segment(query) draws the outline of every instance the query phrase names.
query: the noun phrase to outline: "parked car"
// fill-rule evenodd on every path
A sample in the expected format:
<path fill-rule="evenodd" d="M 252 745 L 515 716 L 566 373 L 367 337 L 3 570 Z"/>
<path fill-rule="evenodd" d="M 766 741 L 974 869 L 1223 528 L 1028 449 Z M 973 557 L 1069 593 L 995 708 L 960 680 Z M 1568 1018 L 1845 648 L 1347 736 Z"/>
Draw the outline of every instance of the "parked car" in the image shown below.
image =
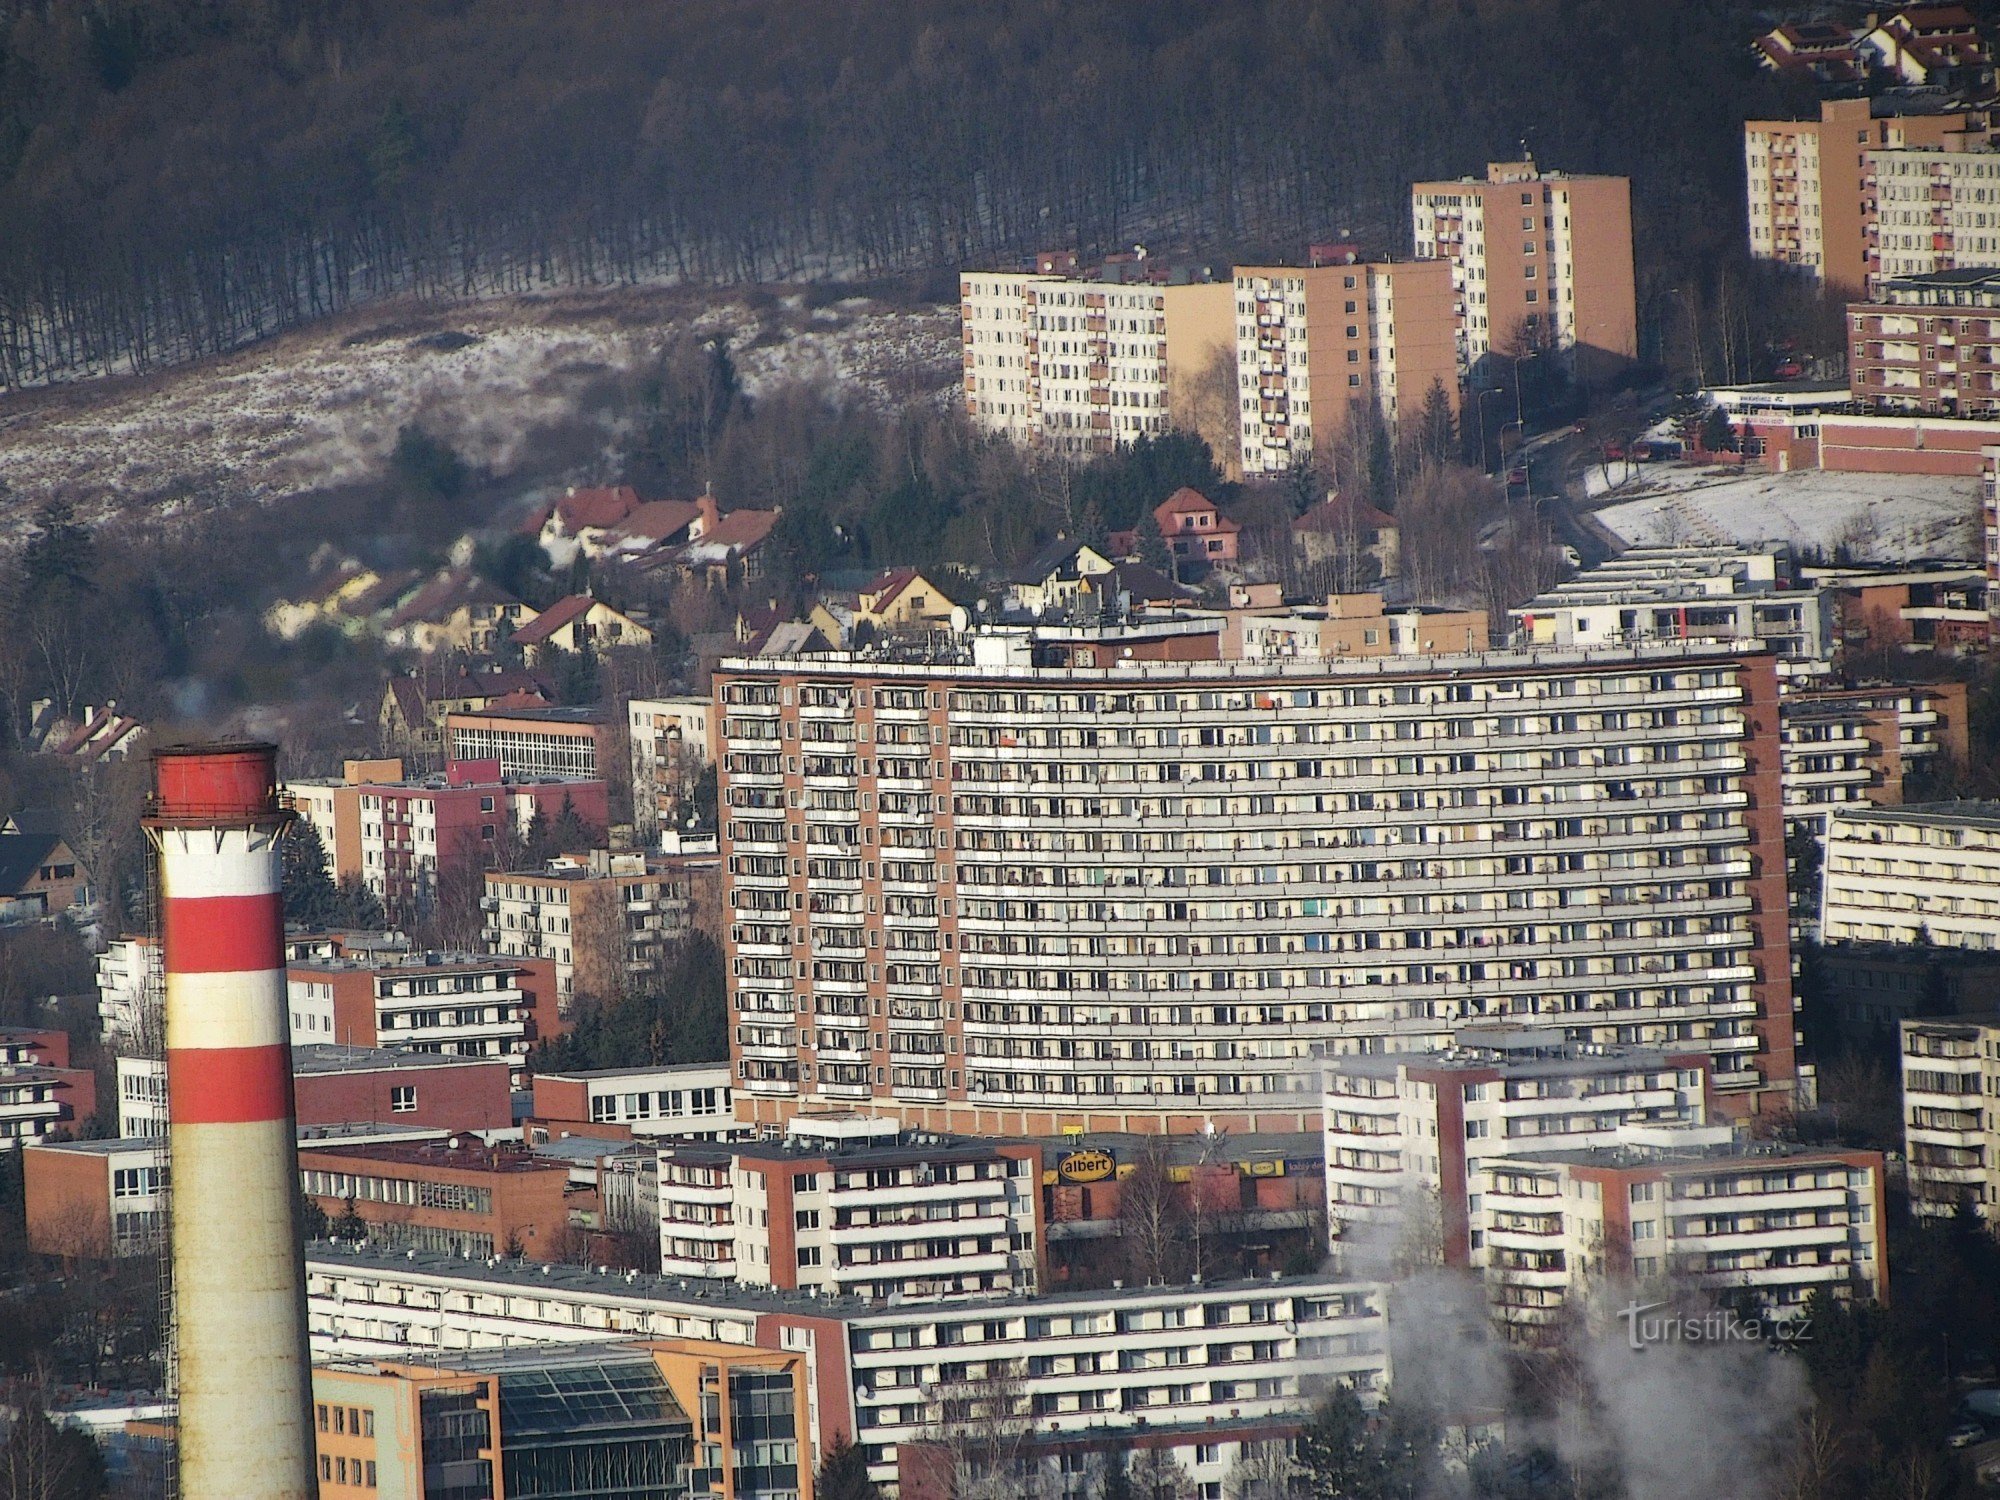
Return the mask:
<path fill-rule="evenodd" d="M 1968 1419 L 1957 1424 L 1948 1432 L 1946 1440 L 1949 1447 L 1962 1450 L 1986 1439 L 1986 1429 L 1979 1421 Z"/>
<path fill-rule="evenodd" d="M 1524 464 L 1516 464 L 1508 471 L 1507 482 L 1510 487 L 1517 486 L 1525 488 L 1530 484 L 1530 472 L 1528 466 Z"/>
<path fill-rule="evenodd" d="M 1773 372 L 1775 379 L 1783 381 L 1798 379 L 1804 374 L 1804 368 L 1798 361 L 1789 359 L 1776 366 Z"/>
<path fill-rule="evenodd" d="M 1603 444 L 1602 453 L 1605 462 L 1624 461 L 1628 457 L 1626 445 L 1617 441 L 1610 441 Z"/>

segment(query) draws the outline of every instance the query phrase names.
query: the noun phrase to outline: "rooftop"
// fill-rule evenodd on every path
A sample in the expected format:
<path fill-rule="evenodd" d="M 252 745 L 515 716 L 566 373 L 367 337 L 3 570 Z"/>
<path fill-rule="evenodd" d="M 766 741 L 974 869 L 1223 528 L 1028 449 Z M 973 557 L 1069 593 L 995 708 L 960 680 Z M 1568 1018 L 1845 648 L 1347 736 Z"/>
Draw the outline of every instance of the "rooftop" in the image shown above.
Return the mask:
<path fill-rule="evenodd" d="M 597 707 L 520 706 L 516 707 L 489 706 L 483 709 L 469 709 L 451 712 L 448 722 L 483 719 L 502 720 L 522 720 L 583 725 L 596 725 L 605 722 L 607 715 L 604 709 Z"/>
<path fill-rule="evenodd" d="M 294 1075 L 303 1075 L 472 1066 L 506 1066 L 506 1060 L 498 1057 L 467 1057 L 442 1053 L 423 1053 L 394 1049 L 331 1043 L 295 1045 L 291 1051 Z M 287 967 L 302 967 L 297 962 Z M 363 963 L 354 967 L 369 967 Z"/>
<path fill-rule="evenodd" d="M 1581 1077 L 1607 1073 L 1707 1065 L 1706 1057 L 1693 1047 L 1682 1053 L 1636 1044 L 1579 1043 L 1571 1040 L 1558 1028 L 1498 1026 L 1464 1028 L 1454 1033 L 1454 1044 L 1448 1048 L 1424 1051 L 1341 1055 L 1324 1060 L 1331 1071 L 1367 1077 L 1393 1078 L 1406 1068 L 1452 1071 L 1498 1071 L 1509 1077 Z"/>
<path fill-rule="evenodd" d="M 318 956 L 289 959 L 286 966 L 289 970 L 324 972 L 345 972 L 368 971 L 397 976 L 418 973 L 432 974 L 521 970 L 524 962 L 522 958 L 488 954 L 458 953 L 412 953 L 398 950 L 375 956 Z"/>
<path fill-rule="evenodd" d="M 1829 813 L 1843 821 L 1908 824 L 1935 827 L 1972 827 L 1987 830 L 2000 830 L 2000 800 L 1963 800 L 1893 806 L 1878 806 L 1870 804 L 1843 804 L 1829 807 Z"/>
<path fill-rule="evenodd" d="M 670 1065 L 649 1065 L 583 1070 L 552 1071 L 536 1073 L 538 1079 L 573 1081 L 633 1079 L 670 1075 L 721 1075 L 727 1080 L 730 1070 L 728 1062 Z"/>
<path fill-rule="evenodd" d="M 1504 1161 L 1602 1168 L 1658 1167 L 1670 1171 L 1678 1168 L 1693 1170 L 1718 1167 L 1751 1167 L 1775 1161 L 1844 1161 L 1858 1152 L 1847 1148 L 1767 1141 L 1731 1141 L 1683 1145 L 1621 1144 L 1612 1146 L 1524 1153 L 1507 1157 Z"/>
<path fill-rule="evenodd" d="M 935 1319 L 940 1304 L 881 1302 L 835 1293 L 748 1286 L 718 1280 L 670 1277 L 501 1258 L 475 1259 L 422 1250 L 393 1250 L 363 1243 L 317 1242 L 306 1247 L 307 1273 L 345 1274 L 360 1270 L 521 1288 L 536 1287 L 627 1302 L 650 1302 L 700 1311 L 705 1308 L 747 1315 L 806 1313 L 836 1319 L 878 1318 L 899 1313 Z M 1033 1293 L 1015 1291 L 952 1300 L 950 1307 L 969 1316 L 996 1306 L 1020 1309 L 1111 1303 L 1127 1305 L 1141 1298 L 1185 1302 L 1193 1297 L 1259 1291 L 1275 1294 L 1380 1292 L 1380 1283 L 1314 1275 L 1213 1283 L 1198 1287 L 1182 1285 Z"/>
<path fill-rule="evenodd" d="M 725 657 L 717 664 L 723 672 L 742 675 L 795 673 L 920 678 L 954 676 L 973 681 L 1013 681 L 1028 685 L 1068 683 L 1112 687 L 1171 682 L 1260 684 L 1418 677 L 1436 679 L 1465 675 L 1498 675 L 1560 669 L 1609 670 L 1624 664 L 1643 666 L 1681 662 L 1712 662 L 1769 654 L 1771 648 L 1761 640 L 1653 640 L 1600 646 L 1526 647 L 1408 657 L 1389 656 L 1299 660 L 1148 662 L 1100 667 L 987 666 L 974 663 L 968 650 L 939 648 L 921 660 L 895 659 L 872 652 L 833 652 L 801 657 Z"/>
<path fill-rule="evenodd" d="M 475 1173 L 513 1174 L 546 1171 L 567 1171 L 565 1164 L 541 1158 L 523 1146 L 489 1146 L 474 1135 L 460 1134 L 441 1142 L 435 1140 L 415 1142 L 394 1141 L 347 1144 L 314 1141 L 301 1148 L 354 1160 Z"/>

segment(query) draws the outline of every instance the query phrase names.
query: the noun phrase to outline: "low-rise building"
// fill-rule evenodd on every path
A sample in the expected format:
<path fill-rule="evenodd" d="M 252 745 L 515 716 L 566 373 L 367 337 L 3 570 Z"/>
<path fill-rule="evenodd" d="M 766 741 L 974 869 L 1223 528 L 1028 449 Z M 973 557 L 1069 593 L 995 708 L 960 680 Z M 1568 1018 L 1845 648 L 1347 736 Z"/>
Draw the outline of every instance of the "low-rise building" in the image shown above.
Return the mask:
<path fill-rule="evenodd" d="M 1124 1226 L 1127 1186 L 1137 1179 L 1147 1214 L 1163 1211 L 1174 1242 L 1160 1257 L 1164 1276 L 1236 1263 L 1249 1275 L 1277 1269 L 1298 1254 L 1320 1255 L 1326 1244 L 1324 1143 L 1318 1134 L 1301 1132 L 1203 1133 L 1151 1136 L 1104 1132 L 1080 1132 L 1040 1143 L 1042 1150 L 1042 1229 L 1049 1286 L 1103 1276 L 1107 1260 L 1122 1267 L 1132 1264 Z"/>
<path fill-rule="evenodd" d="M 1885 279 L 1875 298 L 1848 306 L 1849 384 L 1855 400 L 1881 409 L 1970 417 L 2000 414 L 2000 292 L 2000 269 L 1935 270 Z M 1916 189 L 1929 195 L 1932 164 L 1948 159 L 1938 153 L 1910 153 Z M 1982 174 L 1994 172 L 1992 153 L 1981 153 L 1976 159 L 1962 153 L 1951 159 L 1977 161 Z M 2000 236 L 1995 236 L 1986 262 L 2000 261 Z"/>
<path fill-rule="evenodd" d="M 497 762 L 501 775 L 512 777 L 545 777 L 598 778 L 610 763 L 607 758 L 608 728 L 603 710 L 595 708 L 494 706 L 449 714 L 445 724 L 446 753 L 451 760 Z"/>
<path fill-rule="evenodd" d="M 1826 591 L 1835 614 L 1838 647 L 1849 659 L 1861 652 L 1904 652 L 1955 655 L 1983 652 L 1988 646 L 1989 626 L 1987 575 L 1983 565 L 1908 567 L 1803 567 L 1800 578 Z"/>
<path fill-rule="evenodd" d="M 1435 1224 L 1436 1252 L 1449 1265 L 1477 1264 L 1474 1207 L 1483 1163 L 1539 1150 L 1610 1145 L 1636 1126 L 1700 1125 L 1708 1121 L 1711 1060 L 1703 1051 L 1574 1044 L 1555 1028 L 1496 1026 L 1461 1029 L 1449 1050 L 1395 1054 L 1369 1053 L 1332 1056 L 1325 1063 L 1324 1127 L 1328 1222 L 1336 1240 L 1394 1229 L 1428 1235 Z"/>
<path fill-rule="evenodd" d="M 726 1063 L 654 1066 L 536 1073 L 533 1079 L 532 1123 L 554 1128 L 581 1125 L 621 1127 L 633 1137 L 664 1136 L 705 1139 L 728 1138 L 737 1132 L 732 1106 L 731 1071 Z"/>
<path fill-rule="evenodd" d="M 453 1495 L 543 1493 L 617 1495 L 707 1495 L 719 1500 L 811 1500 L 817 1456 L 805 1434 L 809 1395 L 804 1354 L 677 1340 L 457 1353 L 419 1363 L 344 1360 L 312 1371 L 318 1471 L 322 1494 L 437 1495 L 442 1475 L 450 1477 Z"/>
<path fill-rule="evenodd" d="M 1821 934 L 1825 941 L 1865 941 L 1936 945 L 1989 950 L 2000 946 L 2000 803 L 1956 800 L 1898 807 L 1853 806 L 1830 809 L 1826 822 L 1821 893 Z"/>
<path fill-rule="evenodd" d="M 1331 594 L 1323 607 L 1230 610 L 1222 642 L 1223 660 L 1277 661 L 1390 656 L 1411 656 L 1486 651 L 1491 644 L 1486 611 L 1409 605 L 1391 609 L 1379 593 Z"/>
<path fill-rule="evenodd" d="M 649 1338 L 689 1338 L 806 1353 L 812 1394 L 807 1432 L 816 1452 L 841 1434 L 856 1441 L 877 1484 L 895 1483 L 900 1447 L 933 1435 L 971 1386 L 1005 1381 L 1011 1419 L 1044 1435 L 1074 1434 L 1117 1448 L 1165 1428 L 1190 1435 L 1179 1455 L 1192 1483 L 1221 1485 L 1237 1455 L 1233 1437 L 1210 1452 L 1195 1447 L 1203 1434 L 1263 1420 L 1290 1436 L 1314 1397 L 1330 1383 L 1349 1384 L 1371 1408 L 1389 1384 L 1385 1289 L 1378 1283 L 1323 1276 L 986 1298 L 892 1306 L 840 1296 L 624 1273 L 613 1276 L 567 1265 L 532 1266 L 363 1247 L 319 1246 L 308 1249 L 308 1319 L 316 1357 L 413 1359 L 423 1351 Z"/>
<path fill-rule="evenodd" d="M 39 1254 L 95 1259 L 143 1254 L 158 1249 L 165 1232 L 169 1171 L 164 1140 L 120 1137 L 116 1139 L 34 1143 L 23 1147 L 22 1163 L 25 1224 L 30 1249 Z"/>
<path fill-rule="evenodd" d="M 537 1260 L 553 1259 L 567 1251 L 569 1165 L 538 1157 L 524 1147 L 486 1145 L 474 1138 L 455 1136 L 444 1142 L 301 1146 L 298 1157 L 302 1191 L 336 1224 L 350 1214 L 362 1221 L 368 1241 L 390 1247 L 435 1250 L 462 1256 L 518 1255 Z"/>
<path fill-rule="evenodd" d="M 389 680 L 377 716 L 381 747 L 393 754 L 430 761 L 442 756 L 444 722 L 451 713 L 479 711 L 498 699 L 519 696 L 553 702 L 553 681 L 541 672 L 512 668 L 475 671 L 426 668 Z"/>
<path fill-rule="evenodd" d="M 628 647 L 650 647 L 654 633 L 640 622 L 587 594 L 565 596 L 515 631 L 506 642 L 511 649 L 519 649 L 528 665 L 535 666 L 550 652 L 593 653 Z"/>
<path fill-rule="evenodd" d="M 544 958 L 553 964 L 557 997 L 565 1013 L 578 995 L 608 1000 L 659 983 L 679 948 L 705 913 L 712 929 L 719 906 L 719 861 L 717 856 L 614 853 L 597 850 L 582 860 L 562 859 L 537 870 L 491 870 L 484 875 L 485 946 L 499 954 Z"/>
<path fill-rule="evenodd" d="M 472 1057 L 340 1044 L 306 1043 L 291 1048 L 296 1121 L 302 1128 L 374 1120 L 461 1131 L 506 1130 L 512 1126 L 512 1061 L 502 1057 Z M 151 1058 L 120 1056 L 116 1061 L 120 1137 L 165 1137 L 167 1124 L 165 1063 Z"/>
<path fill-rule="evenodd" d="M 392 1047 L 419 1053 L 448 1053 L 458 1058 L 504 1058 L 517 1085 L 522 1081 L 525 1059 L 537 1041 L 561 1033 L 552 959 L 544 958 L 431 952 L 377 957 L 333 957 L 294 961 L 286 969 L 293 1045 L 331 1042 L 352 1047 Z"/>
<path fill-rule="evenodd" d="M 656 1151 L 662 1272 L 780 1287 L 814 1287 L 871 1299 L 929 1300 L 1033 1289 L 1040 1281 L 1040 1152 L 1037 1146 L 906 1132 L 893 1120 L 839 1115 L 794 1117 L 782 1139 L 706 1144 L 660 1142 Z"/>
<path fill-rule="evenodd" d="M 1788 555 L 1778 550 L 1719 546 L 1633 547 L 1609 563 L 1585 572 L 1509 611 L 1513 640 L 1520 646 L 1594 646 L 1658 640 L 1755 639 L 1766 641 L 1783 661 L 1798 663 L 1822 662 L 1831 654 L 1834 616 L 1823 592 L 1795 584 Z"/>
<path fill-rule="evenodd" d="M 512 632 L 535 620 L 537 611 L 488 579 L 465 567 L 453 566 L 441 570 L 399 603 L 382 624 L 382 639 L 389 647 L 426 653 L 454 651 L 482 657 L 494 654 Z"/>
<path fill-rule="evenodd" d="M 1474 1262 L 1482 1271 L 1495 1317 L 1509 1334 L 1530 1341 L 1542 1336 L 1571 1300 L 1608 1281 L 1668 1299 L 1679 1293 L 1749 1303 L 1743 1313 L 1782 1321 L 1798 1318 L 1816 1291 L 1843 1301 L 1883 1300 L 1888 1291 L 1883 1158 L 1878 1152 L 1734 1141 L 1725 1130 L 1633 1129 L 1615 1144 L 1539 1151 L 1482 1160 L 1472 1180 L 1479 1195 Z"/>
<path fill-rule="evenodd" d="M 48 810 L 22 808 L 0 823 L 0 925 L 40 921 L 58 916 L 93 900 L 89 873 L 59 829 L 55 815 Z"/>

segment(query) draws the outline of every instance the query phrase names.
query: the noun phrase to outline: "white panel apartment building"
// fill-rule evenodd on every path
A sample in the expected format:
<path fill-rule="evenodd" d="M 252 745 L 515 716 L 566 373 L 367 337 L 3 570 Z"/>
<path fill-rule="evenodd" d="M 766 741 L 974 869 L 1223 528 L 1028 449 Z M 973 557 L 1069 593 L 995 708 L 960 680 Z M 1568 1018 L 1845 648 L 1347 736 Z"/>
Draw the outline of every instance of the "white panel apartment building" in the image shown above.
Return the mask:
<path fill-rule="evenodd" d="M 1033 1289 L 1038 1284 L 1040 1156 L 1036 1147 L 901 1131 L 895 1121 L 853 1116 L 794 1118 L 783 1141 L 718 1145 L 661 1145 L 657 1157 L 662 1273 L 852 1294 L 867 1299 L 931 1300 Z"/>
<path fill-rule="evenodd" d="M 1592 652 L 1489 653 L 1337 662 L 1151 664 L 1136 670 L 904 664 L 834 657 L 725 661 L 718 672 L 732 1055 L 742 1118 L 775 1124 L 804 1109 L 874 1108 L 926 1129 L 1047 1137 L 1075 1124 L 1090 1130 L 1318 1129 L 1318 1055 L 1445 1046 L 1462 1024 L 1538 1018 L 1579 1042 L 1649 1045 L 1709 1054 L 1727 1109 L 1790 1108 L 1794 1066 L 1775 673 L 1760 648 L 1684 643 Z"/>
<path fill-rule="evenodd" d="M 1023 444 L 1045 444 L 1063 453 L 1098 453 L 1168 429 L 1167 317 L 1165 289 L 1155 286 L 1084 281 L 1056 275 L 1016 272 L 967 272 L 960 277 L 965 392 L 968 413 L 982 430 L 1003 435 Z"/>
<path fill-rule="evenodd" d="M 1482 1218 L 1476 1208 L 1477 1172 L 1489 1159 L 1551 1149 L 1613 1145 L 1633 1126 L 1702 1125 L 1707 1121 L 1710 1060 L 1703 1053 L 1669 1053 L 1651 1048 L 1577 1045 L 1556 1028 L 1491 1026 L 1461 1030 L 1447 1051 L 1340 1056 L 1327 1060 L 1324 1135 L 1329 1223 L 1336 1236 L 1369 1225 L 1401 1225 L 1434 1198 L 1442 1255 L 1449 1265 L 1480 1265 Z"/>
<path fill-rule="evenodd" d="M 1714 1298 L 1750 1296 L 1771 1318 L 1795 1319 L 1816 1290 L 1840 1300 L 1879 1300 L 1887 1290 L 1883 1159 L 1879 1153 L 1767 1143 L 1739 1144 L 1720 1131 L 1638 1128 L 1618 1145 L 1485 1159 L 1473 1178 L 1481 1198 L 1483 1275 L 1496 1316 L 1511 1335 L 1531 1341 L 1558 1318 L 1566 1301 L 1610 1281 L 1662 1299 L 1690 1291 Z"/>
<path fill-rule="evenodd" d="M 1877 206 L 1871 233 L 1876 257 L 1871 286 L 1899 277 L 1945 270 L 2000 266 L 2000 152 L 1927 149 L 1893 149 L 1870 152 Z"/>
<path fill-rule="evenodd" d="M 1951 1218 L 1966 1204 L 1988 1225 L 2000 1220 L 2000 1112 L 1989 1102 L 2000 1095 L 2000 1023 L 1968 1019 L 1908 1020 L 1900 1024 L 1904 1127 L 1911 1211 L 1922 1218 Z"/>
<path fill-rule="evenodd" d="M 1810 124 L 1803 128 L 1794 122 L 1749 122 L 1745 126 L 1745 154 L 1750 247 L 1753 258 L 1806 268 L 1817 279 L 1822 273 L 1825 251 L 1821 195 L 1820 132 Z"/>
<path fill-rule="evenodd" d="M 1855 806 L 1828 808 L 1822 876 L 1821 935 L 1827 941 L 1931 942 L 1940 946 L 1990 950 L 2000 946 L 2000 803 L 1952 802 L 1891 807 Z"/>
<path fill-rule="evenodd" d="M 816 1451 L 841 1432 L 862 1448 L 876 1483 L 894 1484 L 898 1445 L 934 1433 L 955 1390 L 998 1374 L 1014 1385 L 1018 1412 L 1038 1435 L 1101 1436 L 1107 1447 L 1122 1447 L 1142 1426 L 1169 1436 L 1193 1483 L 1221 1485 L 1238 1454 L 1231 1428 L 1287 1426 L 1328 1382 L 1347 1382 L 1372 1406 L 1390 1383 L 1385 1290 L 1379 1283 L 1315 1278 L 994 1298 L 906 1307 L 873 1306 L 848 1298 L 498 1260 L 472 1261 L 421 1251 L 391 1254 L 369 1247 L 313 1247 L 307 1258 L 308 1320 L 315 1360 L 354 1357 L 408 1359 L 432 1349 L 466 1350 L 645 1337 L 698 1339 L 811 1352 L 808 1436 Z"/>

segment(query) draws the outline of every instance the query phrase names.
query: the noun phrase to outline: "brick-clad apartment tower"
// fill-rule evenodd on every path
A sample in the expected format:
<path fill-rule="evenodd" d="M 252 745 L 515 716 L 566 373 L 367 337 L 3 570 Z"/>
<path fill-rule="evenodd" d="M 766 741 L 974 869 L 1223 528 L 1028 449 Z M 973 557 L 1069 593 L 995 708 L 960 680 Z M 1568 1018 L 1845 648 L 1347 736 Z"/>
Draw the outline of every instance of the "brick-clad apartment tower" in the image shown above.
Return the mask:
<path fill-rule="evenodd" d="M 1708 1053 L 1725 1113 L 1789 1109 L 1795 1081 L 1775 668 L 1761 645 L 1708 642 L 1326 662 L 1151 663 L 1106 669 L 1037 667 L 979 640 L 976 660 L 886 661 L 839 656 L 725 660 L 716 676 L 733 1062 L 738 1118 L 775 1123 L 797 1112 L 867 1105 L 924 1128 L 1053 1136 L 1063 1130 L 1317 1129 L 1318 1056 L 1446 1045 L 1457 1026 L 1500 1018 L 1560 1026 L 1573 1040 Z"/>
<path fill-rule="evenodd" d="M 297 1232 L 295 1130 L 285 977 L 279 839 L 290 816 L 277 799 L 274 746 L 237 745 L 163 749 L 155 757 L 156 792 L 146 825 L 159 857 L 171 1162 L 174 1174 L 171 1239 L 177 1361 L 179 1494 L 187 1497 L 228 1496 L 235 1500 L 305 1500 L 316 1493 L 302 1256 Z"/>

